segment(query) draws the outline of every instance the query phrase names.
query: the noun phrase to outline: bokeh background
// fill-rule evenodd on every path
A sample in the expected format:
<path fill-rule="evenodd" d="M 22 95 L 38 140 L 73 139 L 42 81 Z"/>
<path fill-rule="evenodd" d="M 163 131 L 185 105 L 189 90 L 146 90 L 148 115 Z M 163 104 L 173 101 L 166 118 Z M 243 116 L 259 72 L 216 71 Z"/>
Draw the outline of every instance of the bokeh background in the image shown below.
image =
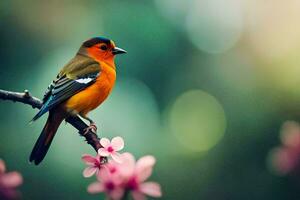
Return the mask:
<path fill-rule="evenodd" d="M 120 48 L 126 49 L 128 54 L 117 57 L 117 82 L 112 94 L 104 104 L 89 115 L 98 123 L 100 136 L 111 137 L 119 135 L 125 139 L 126 145 L 125 151 L 131 151 L 137 158 L 150 153 L 158 159 L 152 179 L 162 184 L 164 195 L 162 199 L 175 200 L 180 199 L 199 200 L 242 200 L 266 199 L 279 200 L 283 199 L 296 200 L 300 198 L 300 189 L 299 178 L 293 175 L 279 176 L 273 171 L 268 163 L 268 156 L 271 149 L 280 143 L 279 132 L 282 123 L 286 120 L 298 120 L 300 116 L 300 22 L 300 1 L 296 0 L 134 0 L 55 1 L 14 0 L 0 2 L 0 88 L 19 92 L 27 88 L 35 96 L 42 97 L 44 91 L 60 69 L 76 52 L 82 41 L 95 36 L 103 36 L 113 39 Z M 33 124 L 27 124 L 37 111 L 28 106 L 17 103 L 0 101 L 0 157 L 6 161 L 9 170 L 18 170 L 24 175 L 24 184 L 20 189 L 25 200 L 46 199 L 102 199 L 104 195 L 91 195 L 86 192 L 86 187 L 94 179 L 83 179 L 82 174 L 84 166 L 80 159 L 83 153 L 93 154 L 93 151 L 70 125 L 62 124 L 44 162 L 38 168 L 28 162 L 28 157 L 45 121 L 45 117 Z"/>

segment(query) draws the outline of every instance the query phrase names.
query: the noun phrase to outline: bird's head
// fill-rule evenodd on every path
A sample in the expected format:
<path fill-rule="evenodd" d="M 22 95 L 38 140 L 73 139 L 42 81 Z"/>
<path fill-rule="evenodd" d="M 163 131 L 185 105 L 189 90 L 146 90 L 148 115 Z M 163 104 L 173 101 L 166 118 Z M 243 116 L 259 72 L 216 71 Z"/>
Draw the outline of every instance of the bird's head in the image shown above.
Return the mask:
<path fill-rule="evenodd" d="M 79 53 L 86 55 L 95 59 L 96 60 L 102 62 L 100 61 L 106 62 L 104 61 L 110 62 L 112 61 L 113 63 L 114 56 L 118 54 L 122 54 L 126 53 L 126 51 L 118 47 L 117 48 L 115 44 L 112 40 L 102 37 L 94 37 L 84 42 L 81 47 L 79 51 Z"/>

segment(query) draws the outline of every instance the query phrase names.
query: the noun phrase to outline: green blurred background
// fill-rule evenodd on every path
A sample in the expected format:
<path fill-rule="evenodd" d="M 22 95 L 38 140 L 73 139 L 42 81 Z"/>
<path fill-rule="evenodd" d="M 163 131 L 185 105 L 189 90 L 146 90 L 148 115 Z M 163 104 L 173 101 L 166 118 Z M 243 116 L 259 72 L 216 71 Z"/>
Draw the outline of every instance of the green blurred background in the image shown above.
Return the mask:
<path fill-rule="evenodd" d="M 76 52 L 82 41 L 95 36 L 103 36 L 113 39 L 119 47 L 126 49 L 128 54 L 117 57 L 117 82 L 112 94 L 104 104 L 89 115 L 97 122 L 101 136 L 110 137 L 121 135 L 125 140 L 125 151 L 130 151 L 137 157 L 149 154 L 156 156 L 157 163 L 151 180 L 158 181 L 162 186 L 164 195 L 162 199 L 175 200 L 180 199 L 199 200 L 241 200 L 266 199 L 279 200 L 283 199 L 296 200 L 300 199 L 300 184 L 296 177 L 291 176 L 283 177 L 276 176 L 268 167 L 267 158 L 269 150 L 280 143 L 278 135 L 281 124 L 286 120 L 291 119 L 297 120 L 300 116 L 300 55 L 300 4 L 298 0 L 276 0 L 272 1 L 250 0 L 143 0 L 46 1 L 20 0 L 7 1 L 2 0 L 0 4 L 0 83 L 1 89 L 20 91 L 27 89 L 35 96 L 42 97 L 44 91 L 59 70 Z M 28 157 L 45 121 L 45 117 L 33 124 L 27 124 L 37 111 L 20 103 L 4 102 L 0 101 L 0 142 L 0 156 L 6 161 L 9 170 L 18 170 L 23 174 L 25 182 L 21 188 L 24 200 L 47 199 L 102 199 L 104 195 L 88 195 L 86 188 L 94 179 L 83 179 L 82 172 L 84 165 L 80 159 L 83 153 L 95 154 L 92 150 L 71 126 L 63 124 L 59 130 L 44 162 L 38 168 L 28 162 Z"/>

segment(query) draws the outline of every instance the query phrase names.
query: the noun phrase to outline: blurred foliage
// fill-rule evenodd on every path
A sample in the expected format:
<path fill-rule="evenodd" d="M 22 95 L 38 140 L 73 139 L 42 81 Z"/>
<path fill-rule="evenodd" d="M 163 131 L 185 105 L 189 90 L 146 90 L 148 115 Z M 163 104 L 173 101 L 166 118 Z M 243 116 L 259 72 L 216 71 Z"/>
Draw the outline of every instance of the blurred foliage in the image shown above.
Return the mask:
<path fill-rule="evenodd" d="M 266 167 L 266 157 L 270 149 L 279 144 L 278 133 L 282 122 L 289 119 L 297 120 L 300 116 L 299 63 L 300 36 L 299 17 L 300 2 L 296 0 L 285 1 L 233 0 L 138 0 L 106 1 L 102 0 L 86 1 L 59 1 L 14 0 L 0 2 L 0 84 L 2 89 L 20 91 L 28 88 L 35 96 L 42 97 L 44 91 L 59 70 L 76 52 L 82 41 L 95 36 L 105 36 L 114 40 L 118 46 L 127 50 L 128 54 L 117 58 L 118 79 L 112 95 L 100 108 L 91 113 L 91 117 L 98 123 L 101 136 L 111 137 L 119 135 L 125 138 L 125 149 L 139 157 L 146 154 L 153 154 L 158 160 L 152 179 L 161 183 L 164 193 L 163 199 L 216 199 L 221 200 L 246 199 L 298 200 L 300 183 L 293 176 L 281 177 L 274 176 Z M 0 156 L 6 160 L 8 168 L 20 171 L 24 177 L 24 184 L 21 189 L 25 200 L 44 199 L 100 199 L 86 193 L 86 186 L 92 181 L 83 178 L 81 174 L 84 166 L 80 159 L 82 153 L 95 153 L 83 140 L 70 125 L 61 125 L 45 161 L 38 167 L 29 164 L 28 157 L 32 147 L 42 128 L 45 118 L 28 126 L 29 121 L 36 112 L 31 107 L 9 102 L 0 102 L 1 137 Z M 189 149 L 189 141 L 194 148 Z"/>

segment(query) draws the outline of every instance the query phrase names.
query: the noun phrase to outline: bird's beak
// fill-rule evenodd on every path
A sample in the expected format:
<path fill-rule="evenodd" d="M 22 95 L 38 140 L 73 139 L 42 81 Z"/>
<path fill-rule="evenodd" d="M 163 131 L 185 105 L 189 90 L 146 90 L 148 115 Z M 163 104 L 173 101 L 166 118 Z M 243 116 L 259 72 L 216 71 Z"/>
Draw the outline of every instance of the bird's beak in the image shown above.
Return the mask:
<path fill-rule="evenodd" d="M 125 50 L 118 47 L 114 47 L 112 51 L 112 52 L 114 55 L 119 54 L 123 54 L 128 52 L 126 51 Z"/>

